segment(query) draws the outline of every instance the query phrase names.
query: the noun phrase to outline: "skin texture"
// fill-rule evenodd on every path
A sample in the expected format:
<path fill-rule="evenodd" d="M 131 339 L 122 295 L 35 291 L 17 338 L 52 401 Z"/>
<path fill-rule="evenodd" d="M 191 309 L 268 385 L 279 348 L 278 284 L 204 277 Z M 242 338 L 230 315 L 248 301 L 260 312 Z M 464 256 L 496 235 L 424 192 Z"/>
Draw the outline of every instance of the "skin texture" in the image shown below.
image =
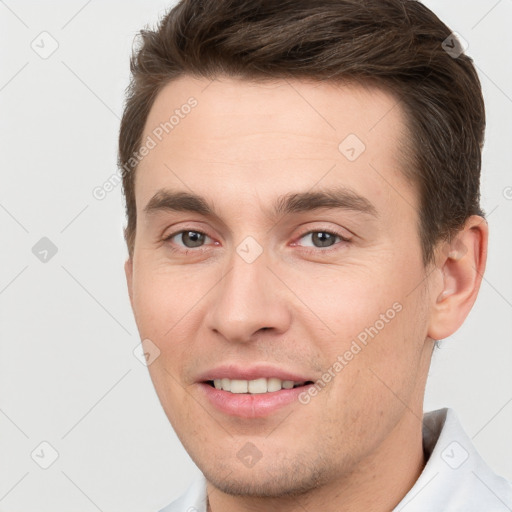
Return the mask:
<path fill-rule="evenodd" d="M 404 116 L 392 95 L 375 88 L 279 80 L 264 85 L 222 76 L 212 82 L 185 76 L 167 85 L 157 97 L 147 121 L 143 140 L 193 95 L 198 105 L 142 159 L 136 174 L 137 227 L 133 257 L 125 265 L 129 293 L 141 339 L 149 339 L 161 352 L 148 369 L 164 410 L 187 451 L 208 479 L 209 509 L 215 512 L 260 510 L 387 511 L 396 506 L 417 479 L 424 465 L 421 437 L 422 402 L 434 339 L 446 338 L 460 326 L 474 303 L 486 261 L 487 225 L 481 217 L 472 217 L 451 244 L 439 244 L 434 267 L 423 267 L 418 225 L 418 197 L 415 188 L 404 178 L 399 143 L 407 133 Z M 225 414 L 209 403 L 196 379 L 216 365 L 267 363 L 317 381 L 346 352 L 359 334 L 374 325 L 395 303 L 400 309 L 307 405 L 296 401 L 265 417 L 242 418 Z M 374 206 L 376 215 L 345 209 L 326 208 L 286 215 L 272 215 L 272 205 L 279 195 L 327 190 L 342 186 L 365 198 Z M 143 209 L 160 189 L 188 192 L 202 196 L 215 208 L 216 218 L 192 212 L 157 211 L 148 213 Z M 365 150 L 352 162 L 337 147 L 351 133 L 365 144 Z M 237 254 L 237 246 L 251 235 L 264 252 L 250 264 Z M 262 457 L 251 468 L 243 464 L 237 454 L 249 441 Z M 205 232 L 204 246 L 188 247 L 179 230 Z M 311 232 L 335 232 L 350 241 L 335 237 L 331 246 L 317 247 Z"/>

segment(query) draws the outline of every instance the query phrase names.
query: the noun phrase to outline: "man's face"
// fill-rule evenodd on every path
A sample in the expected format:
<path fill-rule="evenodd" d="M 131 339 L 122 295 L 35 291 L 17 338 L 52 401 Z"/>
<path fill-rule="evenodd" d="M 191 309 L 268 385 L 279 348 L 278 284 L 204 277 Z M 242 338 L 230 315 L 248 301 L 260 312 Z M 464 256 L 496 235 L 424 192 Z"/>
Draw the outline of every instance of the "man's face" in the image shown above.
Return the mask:
<path fill-rule="evenodd" d="M 184 77 L 166 86 L 158 95 L 147 120 L 143 141 L 149 136 L 157 143 L 140 163 L 136 177 L 137 226 L 133 258 L 126 266 L 131 299 L 141 337 L 157 357 L 148 368 L 165 412 L 188 452 L 211 483 L 229 493 L 276 495 L 304 491 L 373 464 L 420 430 L 421 405 L 431 349 L 427 339 L 430 295 L 420 247 L 417 192 L 404 177 L 399 142 L 405 133 L 404 117 L 394 98 L 380 90 L 356 86 L 280 81 L 265 85 L 224 78 L 212 82 Z M 211 211 L 201 210 L 194 201 L 171 197 L 177 192 L 201 197 Z M 179 120 L 166 136 L 161 127 L 179 109 Z M 181 108 L 192 95 L 198 103 L 192 108 Z"/>

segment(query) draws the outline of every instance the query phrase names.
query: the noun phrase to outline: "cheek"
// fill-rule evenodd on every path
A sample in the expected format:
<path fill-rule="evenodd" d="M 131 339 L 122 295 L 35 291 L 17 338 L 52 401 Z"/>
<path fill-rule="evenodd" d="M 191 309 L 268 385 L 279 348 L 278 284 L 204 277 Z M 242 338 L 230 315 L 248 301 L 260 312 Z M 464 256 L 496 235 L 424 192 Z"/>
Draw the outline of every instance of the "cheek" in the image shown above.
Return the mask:
<path fill-rule="evenodd" d="M 382 261 L 364 264 L 359 262 L 334 266 L 305 266 L 298 272 L 294 269 L 282 270 L 286 281 L 293 283 L 293 292 L 310 310 L 329 332 L 332 337 L 343 339 L 356 336 L 379 321 L 383 314 L 392 319 L 396 316 L 393 307 L 395 303 L 403 301 L 404 293 L 403 285 L 399 280 L 393 279 L 388 262 Z M 390 322 L 385 317 L 386 325 Z M 299 317 L 297 322 L 302 323 Z"/>
<path fill-rule="evenodd" d="M 134 273 L 133 288 L 133 305 L 137 322 L 141 336 L 163 340 L 175 337 L 175 332 L 180 330 L 194 318 L 193 311 L 195 305 L 199 304 L 209 286 L 205 273 L 194 270 L 188 270 L 184 267 L 172 267 L 168 264 L 147 261 L 137 267 Z"/>
<path fill-rule="evenodd" d="M 183 324 L 178 321 L 186 312 L 186 305 L 181 293 L 177 293 L 172 281 L 165 275 L 138 267 L 134 276 L 133 289 L 133 304 L 134 314 L 140 338 L 144 343 L 148 343 L 156 357 L 148 366 L 148 370 L 159 399 L 170 420 L 174 421 L 171 414 L 182 399 L 182 389 L 178 383 L 182 380 L 179 371 L 186 349 L 186 337 L 178 333 Z"/>
<path fill-rule="evenodd" d="M 383 416 L 393 417 L 393 410 L 396 418 L 405 407 L 414 410 L 421 404 L 423 375 L 426 370 L 423 366 L 423 359 L 425 352 L 425 343 L 428 320 L 425 304 L 418 300 L 417 296 L 402 295 L 389 307 L 380 308 L 373 312 L 366 325 L 361 324 L 356 335 L 349 337 L 344 355 L 346 361 L 350 358 L 343 370 L 344 378 L 339 381 L 336 393 L 342 402 L 339 407 L 352 408 L 354 414 L 376 418 Z"/>
<path fill-rule="evenodd" d="M 419 289 L 411 293 L 413 288 L 410 284 L 413 280 L 403 279 L 396 268 L 384 266 L 369 268 L 334 269 L 330 276 L 325 271 L 312 279 L 309 275 L 296 290 L 298 295 L 307 298 L 307 305 L 316 315 L 306 326 L 310 339 L 314 339 L 322 357 L 325 380 L 329 380 L 326 395 L 338 405 L 331 410 L 351 411 L 353 415 L 371 413 L 376 414 L 393 404 L 399 407 L 403 405 L 397 397 L 411 397 L 415 392 L 418 370 L 425 340 L 427 323 L 426 305 Z M 417 283 L 421 282 L 421 266 L 417 265 L 415 278 Z"/>

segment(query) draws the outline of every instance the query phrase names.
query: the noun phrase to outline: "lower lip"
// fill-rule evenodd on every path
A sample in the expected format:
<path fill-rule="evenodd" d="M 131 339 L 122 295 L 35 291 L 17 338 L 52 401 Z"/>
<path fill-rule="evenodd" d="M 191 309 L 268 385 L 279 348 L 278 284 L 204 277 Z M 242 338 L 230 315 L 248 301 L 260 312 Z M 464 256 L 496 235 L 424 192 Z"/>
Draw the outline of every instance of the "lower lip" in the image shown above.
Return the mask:
<path fill-rule="evenodd" d="M 217 389 L 206 383 L 199 383 L 200 388 L 214 407 L 226 414 L 244 418 L 255 418 L 268 416 L 281 408 L 298 401 L 298 396 L 305 391 L 307 391 L 312 384 L 289 389 L 283 389 L 279 391 L 257 394 L 242 393 L 238 394 L 222 390 Z"/>

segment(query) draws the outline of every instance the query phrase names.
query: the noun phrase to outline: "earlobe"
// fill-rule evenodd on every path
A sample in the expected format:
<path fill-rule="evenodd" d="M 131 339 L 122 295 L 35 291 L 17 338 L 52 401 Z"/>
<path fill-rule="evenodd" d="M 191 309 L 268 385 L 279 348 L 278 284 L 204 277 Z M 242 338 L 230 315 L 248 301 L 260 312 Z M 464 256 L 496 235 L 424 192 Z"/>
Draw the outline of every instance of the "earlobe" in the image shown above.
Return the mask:
<path fill-rule="evenodd" d="M 464 227 L 450 242 L 446 242 L 440 250 L 437 265 L 442 275 L 442 286 L 434 291 L 435 301 L 432 305 L 428 336 L 433 339 L 438 340 L 443 339 L 453 334 L 462 324 L 469 313 L 477 297 L 486 264 L 488 237 L 488 226 L 486 220 L 479 216 L 470 216 Z"/>

